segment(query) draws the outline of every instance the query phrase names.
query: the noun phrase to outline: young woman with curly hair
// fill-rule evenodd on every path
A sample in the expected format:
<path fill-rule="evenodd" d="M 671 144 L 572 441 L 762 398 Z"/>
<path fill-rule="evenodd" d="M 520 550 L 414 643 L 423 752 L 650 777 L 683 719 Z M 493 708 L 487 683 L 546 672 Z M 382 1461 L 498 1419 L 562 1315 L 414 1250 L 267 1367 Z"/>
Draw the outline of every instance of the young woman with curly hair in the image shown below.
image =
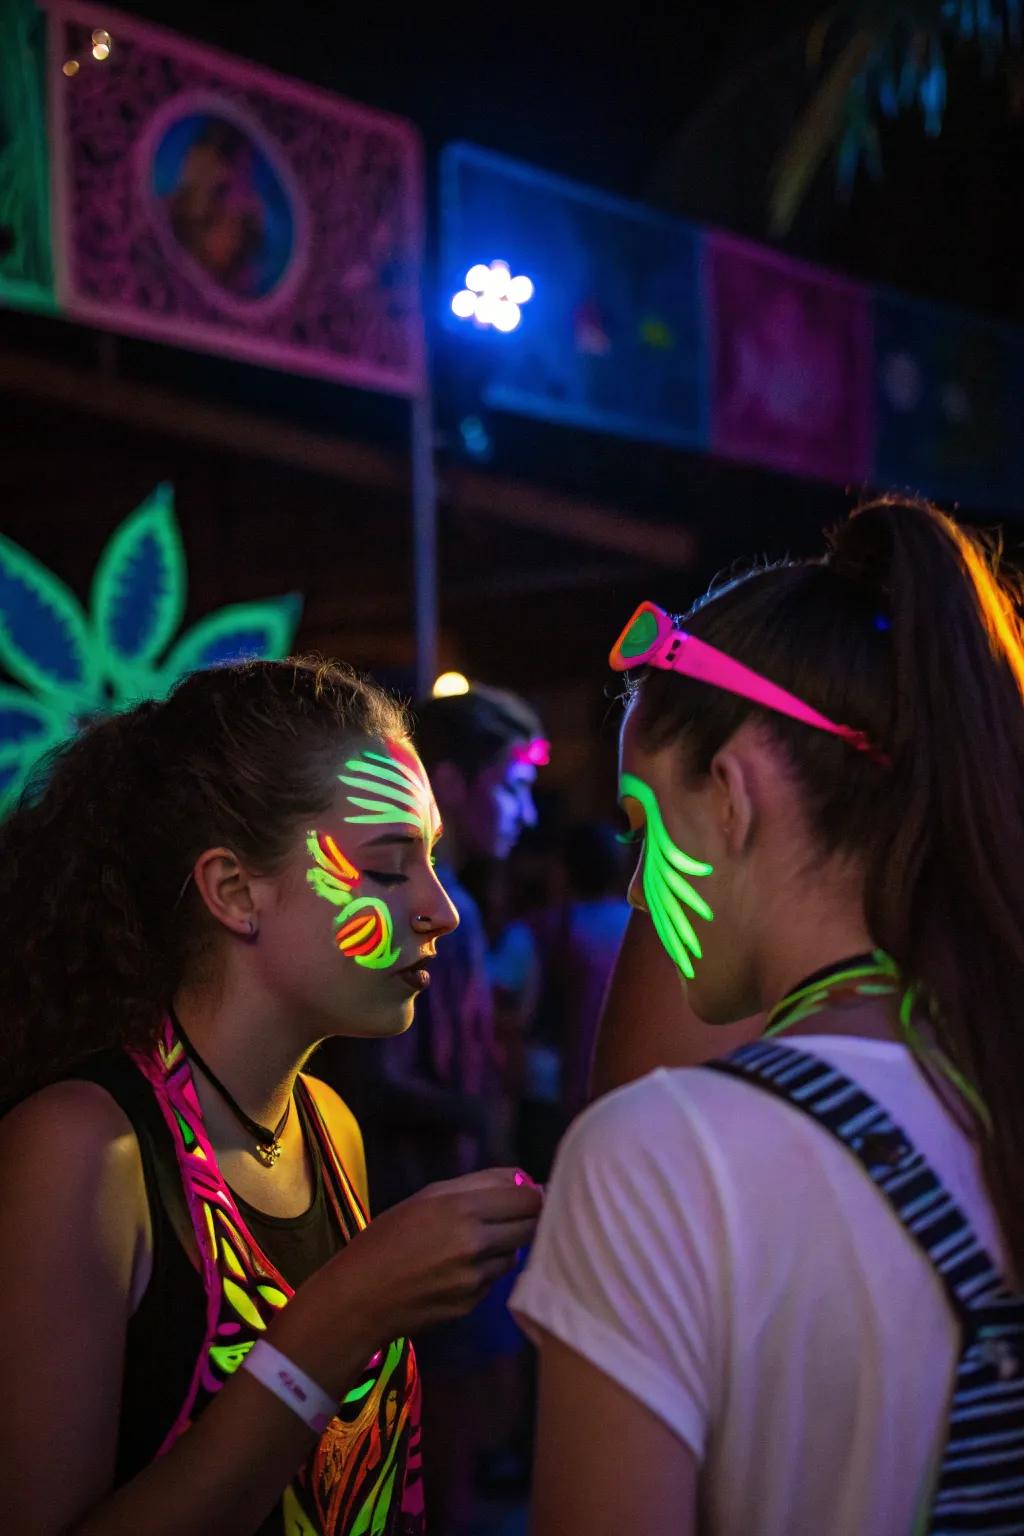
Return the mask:
<path fill-rule="evenodd" d="M 418 1422 L 419 1386 L 409 1333 L 467 1311 L 529 1238 L 540 1197 L 509 1169 L 431 1187 L 369 1225 L 360 1132 L 341 1098 L 302 1069 L 319 1040 L 334 1034 L 386 1036 L 408 1028 L 436 946 L 458 921 L 430 862 L 439 827 L 433 796 L 398 706 L 343 667 L 302 661 L 246 664 L 191 675 L 167 699 L 91 725 L 51 763 L 46 784 L 0 827 L 0 1082 L 11 1108 L 0 1124 L 0 1250 L 5 1308 L 0 1364 L 8 1411 L 0 1452 L 3 1529 L 12 1536 L 190 1536 L 344 1536 L 354 1532 L 419 1533 L 424 1525 Z"/>

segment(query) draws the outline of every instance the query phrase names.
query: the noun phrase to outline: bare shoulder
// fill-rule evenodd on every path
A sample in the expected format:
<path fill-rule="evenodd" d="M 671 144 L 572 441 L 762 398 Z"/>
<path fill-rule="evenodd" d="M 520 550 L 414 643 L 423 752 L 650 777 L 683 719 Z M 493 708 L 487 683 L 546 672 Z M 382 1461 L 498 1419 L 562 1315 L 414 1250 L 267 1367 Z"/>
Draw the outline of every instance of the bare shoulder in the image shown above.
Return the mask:
<path fill-rule="evenodd" d="M 140 1228 L 146 1217 L 145 1191 L 140 1152 L 131 1123 L 122 1109 L 100 1085 L 85 1081 L 68 1080 L 48 1086 L 27 1098 L 0 1119 L 0 1185 L 4 1190 L 4 1206 L 11 1210 L 28 1209 L 51 1213 L 53 1221 L 32 1223 L 38 1234 L 65 1232 L 71 1252 L 86 1227 L 101 1239 L 120 1269 L 127 1258 L 129 1275 Z"/>
<path fill-rule="evenodd" d="M 114 1478 L 124 1349 L 135 1278 L 149 1233 L 141 1155 L 129 1120 L 110 1095 L 97 1084 L 69 1080 L 43 1089 L 20 1104 L 0 1120 L 0 1271 L 4 1276 L 6 1314 L 18 1324 L 0 1331 L 0 1378 L 16 1411 L 6 1417 L 0 1452 L 0 1502 L 5 1530 L 57 1532 L 72 1529 L 109 1489 Z M 59 1476 L 53 1476 L 55 1444 L 60 1446 Z"/>
<path fill-rule="evenodd" d="M 335 1149 L 356 1187 L 364 1206 L 368 1206 L 367 1183 L 363 1138 L 357 1119 L 342 1097 L 328 1084 L 321 1079 L 303 1073 L 303 1080 L 311 1092 L 326 1123 Z"/>
<path fill-rule="evenodd" d="M 107 1091 L 96 1083 L 82 1080 L 66 1080 L 45 1087 L 21 1102 L 0 1119 L 0 1155 L 17 1148 L 19 1165 L 24 1166 L 30 1152 L 55 1161 L 72 1156 L 77 1160 L 97 1154 L 110 1153 L 130 1160 L 132 1145 L 139 1156 L 133 1130 L 126 1114 Z"/>

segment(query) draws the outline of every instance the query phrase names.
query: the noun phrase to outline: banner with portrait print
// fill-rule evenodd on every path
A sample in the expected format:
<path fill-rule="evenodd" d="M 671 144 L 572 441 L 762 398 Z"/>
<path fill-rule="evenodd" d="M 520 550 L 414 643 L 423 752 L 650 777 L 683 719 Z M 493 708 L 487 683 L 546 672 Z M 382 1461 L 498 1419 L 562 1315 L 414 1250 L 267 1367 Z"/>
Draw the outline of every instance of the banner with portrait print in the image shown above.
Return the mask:
<path fill-rule="evenodd" d="M 57 287 L 62 309 L 88 323 L 292 371 L 408 395 L 420 390 L 424 368 L 420 290 L 423 202 L 420 142 L 414 126 L 107 9 L 70 0 L 49 0 L 49 61 Z"/>

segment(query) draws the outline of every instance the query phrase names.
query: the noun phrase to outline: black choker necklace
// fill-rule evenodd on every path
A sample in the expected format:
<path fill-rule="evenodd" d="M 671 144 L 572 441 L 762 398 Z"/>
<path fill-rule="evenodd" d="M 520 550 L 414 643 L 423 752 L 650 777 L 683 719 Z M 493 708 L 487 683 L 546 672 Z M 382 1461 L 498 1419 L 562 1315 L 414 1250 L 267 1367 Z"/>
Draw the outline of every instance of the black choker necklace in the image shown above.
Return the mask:
<path fill-rule="evenodd" d="M 239 1121 L 255 1140 L 257 1156 L 264 1166 L 272 1169 L 281 1155 L 280 1137 L 287 1123 L 291 1107 L 291 1096 L 277 1127 L 273 1130 L 257 1123 L 244 1112 L 227 1089 L 205 1062 L 189 1039 L 172 1008 L 170 1016 L 176 1032 L 188 1056 L 200 1069 Z"/>

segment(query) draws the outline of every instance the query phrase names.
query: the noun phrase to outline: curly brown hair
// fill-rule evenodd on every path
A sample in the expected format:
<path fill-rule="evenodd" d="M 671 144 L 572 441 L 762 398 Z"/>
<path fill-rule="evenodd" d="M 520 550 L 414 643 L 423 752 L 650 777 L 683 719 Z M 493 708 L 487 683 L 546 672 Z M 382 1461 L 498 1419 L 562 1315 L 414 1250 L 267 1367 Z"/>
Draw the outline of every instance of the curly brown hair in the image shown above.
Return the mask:
<path fill-rule="evenodd" d="M 350 732 L 403 741 L 409 737 L 409 718 L 397 701 L 344 665 L 302 657 L 282 662 L 255 662 L 198 672 L 183 680 L 164 702 L 149 702 L 92 724 L 48 760 L 42 790 L 30 792 L 0 829 L 0 1101 L 6 1104 L 63 1075 L 91 1054 L 115 1046 L 142 1046 L 153 1040 L 166 1006 L 209 939 L 209 918 L 187 883 L 195 860 L 205 848 L 224 844 L 255 870 L 271 874 L 280 863 L 297 826 L 329 806 L 340 735 Z"/>

